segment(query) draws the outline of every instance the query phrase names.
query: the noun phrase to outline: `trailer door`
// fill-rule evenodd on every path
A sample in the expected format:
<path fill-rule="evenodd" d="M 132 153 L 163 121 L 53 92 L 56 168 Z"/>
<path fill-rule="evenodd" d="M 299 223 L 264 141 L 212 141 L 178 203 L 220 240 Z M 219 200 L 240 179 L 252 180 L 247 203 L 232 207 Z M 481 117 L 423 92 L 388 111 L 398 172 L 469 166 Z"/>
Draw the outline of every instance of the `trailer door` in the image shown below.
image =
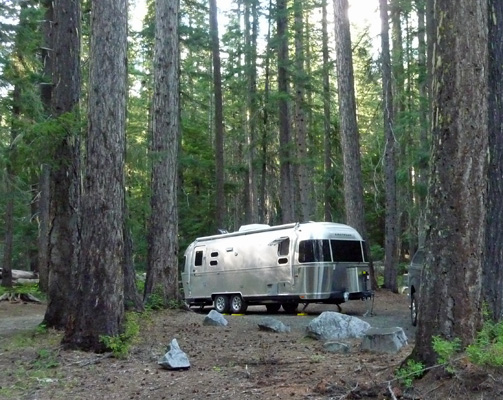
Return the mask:
<path fill-rule="evenodd" d="M 190 266 L 189 277 L 190 287 L 193 294 L 196 297 L 203 295 L 204 285 L 204 269 L 206 253 L 206 246 L 196 246 L 192 254 L 192 259 L 190 262 Z"/>

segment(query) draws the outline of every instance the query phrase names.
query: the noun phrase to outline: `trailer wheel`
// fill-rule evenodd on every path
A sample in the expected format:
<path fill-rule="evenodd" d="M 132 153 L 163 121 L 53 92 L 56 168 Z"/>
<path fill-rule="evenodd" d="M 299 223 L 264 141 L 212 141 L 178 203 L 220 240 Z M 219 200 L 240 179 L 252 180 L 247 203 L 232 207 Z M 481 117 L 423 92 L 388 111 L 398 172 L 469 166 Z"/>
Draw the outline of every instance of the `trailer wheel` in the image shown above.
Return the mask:
<path fill-rule="evenodd" d="M 281 306 L 281 304 L 277 303 L 272 303 L 270 304 L 266 304 L 266 308 L 268 313 L 277 313 L 279 310 Z"/>
<path fill-rule="evenodd" d="M 236 295 L 232 295 L 230 299 L 230 312 L 234 314 L 238 314 L 243 313 L 246 311 L 247 307 L 246 303 L 244 301 L 241 296 L 241 295 L 237 294 Z"/>
<path fill-rule="evenodd" d="M 287 313 L 292 314 L 296 312 L 298 307 L 298 303 L 283 303 L 282 306 L 283 310 Z"/>
<path fill-rule="evenodd" d="M 216 311 L 222 314 L 222 313 L 226 313 L 228 312 L 230 307 L 229 296 L 223 295 L 216 295 L 214 298 L 214 307 Z"/>
<path fill-rule="evenodd" d="M 411 320 L 412 326 L 416 326 L 417 324 L 417 309 L 418 305 L 417 303 L 417 299 L 415 295 L 415 291 L 410 294 L 411 299 L 411 303 L 410 307 L 411 313 Z"/>

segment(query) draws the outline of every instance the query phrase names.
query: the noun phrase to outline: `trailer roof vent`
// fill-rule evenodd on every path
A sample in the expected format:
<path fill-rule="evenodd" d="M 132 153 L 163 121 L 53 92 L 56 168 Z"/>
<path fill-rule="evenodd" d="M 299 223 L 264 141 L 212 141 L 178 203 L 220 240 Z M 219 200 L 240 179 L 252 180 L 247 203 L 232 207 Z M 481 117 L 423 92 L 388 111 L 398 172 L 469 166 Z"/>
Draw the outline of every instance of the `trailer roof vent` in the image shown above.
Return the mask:
<path fill-rule="evenodd" d="M 244 225 L 239 228 L 239 232 L 243 232 L 257 230 L 269 228 L 271 227 L 267 224 L 247 224 L 249 225 Z"/>

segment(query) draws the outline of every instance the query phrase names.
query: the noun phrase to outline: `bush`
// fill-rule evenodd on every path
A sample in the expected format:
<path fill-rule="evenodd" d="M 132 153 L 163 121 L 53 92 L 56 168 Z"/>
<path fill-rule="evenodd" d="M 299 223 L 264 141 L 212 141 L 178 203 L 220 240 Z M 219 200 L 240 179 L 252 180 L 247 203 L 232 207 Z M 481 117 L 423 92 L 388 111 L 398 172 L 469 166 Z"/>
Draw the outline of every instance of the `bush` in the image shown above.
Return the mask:
<path fill-rule="evenodd" d="M 395 373 L 395 375 L 401 384 L 408 388 L 412 386 L 413 380 L 421 377 L 424 372 L 424 365 L 411 359 L 409 359 L 405 365 L 405 367 L 399 368 Z"/>
<path fill-rule="evenodd" d="M 496 323 L 492 321 L 486 321 L 483 326 L 481 331 L 478 334 L 475 342 L 467 347 L 466 351 L 469 358 L 474 364 L 498 367 L 503 367 L 503 322 Z"/>
<path fill-rule="evenodd" d="M 125 358 L 129 353 L 131 347 L 139 334 L 140 328 L 139 320 L 140 314 L 133 312 L 128 312 L 126 315 L 124 333 L 114 336 L 110 336 L 104 335 L 100 336 L 100 341 L 110 350 L 116 358 Z"/>

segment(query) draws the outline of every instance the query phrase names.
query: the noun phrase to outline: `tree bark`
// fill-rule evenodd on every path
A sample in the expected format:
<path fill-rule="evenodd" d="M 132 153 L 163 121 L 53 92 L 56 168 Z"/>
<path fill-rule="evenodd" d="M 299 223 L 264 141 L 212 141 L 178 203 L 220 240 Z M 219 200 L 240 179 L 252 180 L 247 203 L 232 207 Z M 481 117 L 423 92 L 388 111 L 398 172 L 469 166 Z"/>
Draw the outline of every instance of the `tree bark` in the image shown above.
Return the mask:
<path fill-rule="evenodd" d="M 247 181 L 247 199 L 246 220 L 250 222 L 259 222 L 258 205 L 258 186 L 257 179 L 259 175 L 258 173 L 256 156 L 257 152 L 257 118 L 258 114 L 257 89 L 257 49 L 258 21 L 257 0 L 245 2 L 245 67 L 248 89 L 246 109 L 247 126 L 247 143 L 248 147 L 247 156 L 248 172 Z"/>
<path fill-rule="evenodd" d="M 297 152 L 297 176 L 300 205 L 298 213 L 300 214 L 300 221 L 308 221 L 313 219 L 312 192 L 309 184 L 308 163 L 307 126 L 305 107 L 305 85 L 307 77 L 304 65 L 304 27 L 303 8 L 301 0 L 294 0 L 294 25 L 295 47 L 295 120 Z"/>
<path fill-rule="evenodd" d="M 325 175 L 324 179 L 325 183 L 324 188 L 324 221 L 332 221 L 332 212 L 330 191 L 332 184 L 330 177 L 333 167 L 332 163 L 331 144 L 331 111 L 330 102 L 331 98 L 330 91 L 330 77 L 329 52 L 328 27 L 327 16 L 328 12 L 327 7 L 327 0 L 322 0 L 322 46 L 323 68 L 323 106 L 324 116 L 323 127 L 324 133 L 323 137 L 324 149 L 324 171 Z"/>
<path fill-rule="evenodd" d="M 426 197 L 428 177 L 429 143 L 430 141 L 428 133 L 429 120 L 428 120 L 430 100 L 429 101 L 427 60 L 426 33 L 426 14 L 424 0 L 416 0 L 416 4 L 418 17 L 418 63 L 419 109 L 420 137 L 420 153 L 418 167 L 418 175 L 416 187 L 418 210 L 418 247 L 423 247 L 425 242 L 424 232 L 425 220 Z"/>
<path fill-rule="evenodd" d="M 156 1 L 156 24 L 154 56 L 154 83 L 151 156 L 152 160 L 151 203 L 151 215 L 149 227 L 149 245 L 147 277 L 145 286 L 144 301 L 148 302 L 152 295 L 158 295 L 166 306 L 170 300 L 178 300 L 178 210 L 177 201 L 179 128 L 179 81 L 178 74 L 179 64 L 178 29 L 179 7 L 178 0 L 160 1 Z"/>
<path fill-rule="evenodd" d="M 272 55 L 271 35 L 272 25 L 272 0 L 270 0 L 268 9 L 267 46 L 264 64 L 264 101 L 262 120 L 262 132 L 260 142 L 260 183 L 258 193 L 258 205 L 259 220 L 264 223 L 271 219 L 268 207 L 266 205 L 266 200 L 269 193 L 267 189 L 267 167 L 268 157 L 267 153 L 268 133 L 270 126 L 268 104 L 269 106 L 270 92 L 271 67 L 270 67 Z"/>
<path fill-rule="evenodd" d="M 483 265 L 483 297 L 488 306 L 493 320 L 498 322 L 503 320 L 503 269 L 503 218 L 503 167 L 503 43 L 501 39 L 503 32 L 503 3 L 495 0 L 489 0 L 489 41 L 489 97 L 488 101 L 489 117 L 488 129 L 489 153 L 487 220 L 484 264 Z"/>
<path fill-rule="evenodd" d="M 123 332 L 124 306 L 124 224 L 125 210 L 124 171 L 127 75 L 127 0 L 93 0 L 91 12 L 91 34 L 88 124 L 86 171 L 82 201 L 82 241 L 77 290 L 75 294 L 75 314 L 68 324 L 64 339 L 66 347 L 99 352 L 107 350 L 100 336 L 116 336 Z"/>
<path fill-rule="evenodd" d="M 48 293 L 49 265 L 49 240 L 50 218 L 50 188 L 51 184 L 50 167 L 48 164 L 43 164 L 40 169 L 39 175 L 38 202 L 38 244 L 37 242 L 38 256 L 39 288 L 43 293 Z M 41 57 L 44 79 L 40 86 L 40 94 L 45 113 L 49 117 L 51 116 L 52 82 L 53 78 L 52 73 L 53 49 L 52 37 L 53 31 L 52 27 L 53 21 L 53 5 L 52 0 L 43 0 L 41 3 L 45 10 L 44 20 L 42 32 L 44 36 L 43 41 L 44 45 L 41 51 Z"/>
<path fill-rule="evenodd" d="M 434 42 L 432 131 L 433 145 L 431 181 L 428 197 L 428 227 L 426 243 L 427 256 L 422 278 L 415 349 L 412 356 L 428 365 L 433 365 L 438 359 L 432 347 L 432 336 L 439 336 L 444 340 L 460 339 L 463 348 L 472 342 L 481 323 L 482 308 L 481 297 L 482 260 L 485 233 L 488 133 L 487 95 L 488 91 L 487 76 L 488 64 L 487 3 L 468 0 L 449 0 L 435 3 L 434 15 L 436 36 Z"/>
<path fill-rule="evenodd" d="M 389 38 L 389 26 L 388 5 L 387 0 L 380 0 L 381 32 L 381 48 L 383 92 L 383 109 L 385 140 L 385 196 L 386 200 L 385 207 L 385 260 L 384 283 L 385 287 L 396 293 L 398 292 L 397 279 L 398 258 L 397 245 L 398 228 L 397 221 L 396 176 L 395 143 L 396 142 L 393 130 L 394 118 L 394 108 L 392 90 L 392 81 L 390 51 Z"/>
<path fill-rule="evenodd" d="M 13 191 L 14 186 L 13 181 L 15 177 L 11 163 L 12 162 L 13 146 L 12 143 L 9 150 L 10 158 L 7 168 L 6 191 L 6 197 L 7 199 L 5 207 L 5 214 L 4 218 L 5 230 L 2 266 L 2 279 L 1 286 L 9 288 L 13 287 L 12 272 L 13 238 L 14 234 L 14 189 Z"/>
<path fill-rule="evenodd" d="M 336 51 L 336 65 L 338 81 L 340 127 L 341 143 L 343 158 L 344 191 L 346 223 L 353 227 L 361 234 L 365 241 L 366 252 L 370 258 L 369 246 L 364 215 L 363 192 L 360 153 L 359 133 L 356 118 L 356 107 L 350 29 L 348 15 L 348 0 L 334 0 Z M 375 287 L 375 279 L 371 259 L 370 271 L 372 286 Z"/>
<path fill-rule="evenodd" d="M 42 292 L 47 293 L 48 291 L 48 280 L 49 274 L 48 265 L 49 261 L 48 254 L 49 237 L 50 203 L 50 168 L 47 164 L 43 164 L 40 171 L 39 180 L 38 221 L 38 265 L 39 287 Z"/>
<path fill-rule="evenodd" d="M 214 105 L 215 117 L 214 121 L 215 127 L 215 162 L 216 184 L 215 190 L 216 192 L 215 198 L 216 202 L 216 222 L 218 228 L 225 228 L 225 222 L 224 218 L 225 210 L 224 168 L 224 137 L 222 92 L 221 71 L 220 51 L 219 44 L 217 11 L 216 0 L 209 0 L 210 10 L 210 30 L 212 50 L 213 70 Z"/>
<path fill-rule="evenodd" d="M 49 263 L 48 288 L 48 304 L 44 318 L 46 326 L 64 330 L 71 311 L 68 300 L 74 290 L 72 274 L 76 267 L 78 255 L 78 213 L 80 201 L 80 160 L 79 117 L 78 107 L 80 96 L 80 8 L 78 0 L 56 0 L 53 5 L 52 38 L 52 87 L 50 112 L 55 120 L 64 115 L 65 120 L 58 123 L 58 127 L 63 133 L 54 153 L 54 164 L 51 170 L 50 197 L 50 222 L 48 259 Z M 47 15 L 52 14 L 48 10 Z"/>
<path fill-rule="evenodd" d="M 294 181 L 291 155 L 292 151 L 291 124 L 291 120 L 289 107 L 290 99 L 288 80 L 288 66 L 289 62 L 288 39 L 288 9 L 286 0 L 277 0 L 277 20 L 278 66 L 279 122 L 280 166 L 280 179 L 281 201 L 282 223 L 290 223 L 295 221 L 295 204 Z"/>

